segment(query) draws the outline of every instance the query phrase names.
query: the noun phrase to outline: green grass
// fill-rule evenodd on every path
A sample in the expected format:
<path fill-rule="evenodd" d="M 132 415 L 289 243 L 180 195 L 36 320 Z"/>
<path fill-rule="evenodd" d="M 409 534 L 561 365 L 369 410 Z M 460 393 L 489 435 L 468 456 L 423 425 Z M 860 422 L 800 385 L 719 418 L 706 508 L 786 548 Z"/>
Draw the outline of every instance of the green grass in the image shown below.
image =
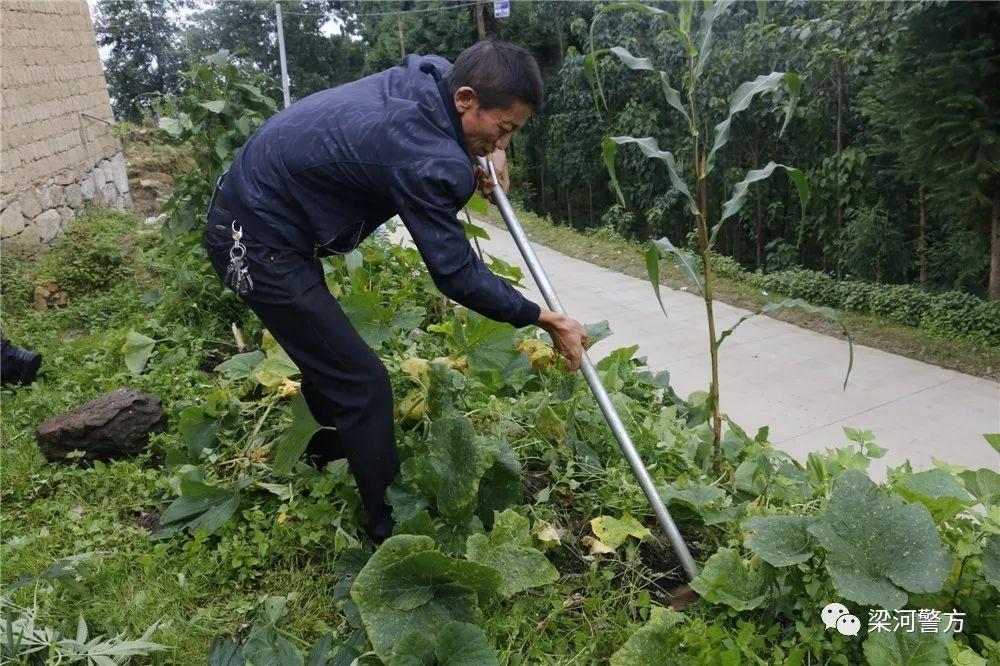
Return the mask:
<path fill-rule="evenodd" d="M 963 339 L 942 339 L 917 328 L 897 324 L 880 317 L 842 310 L 842 320 L 851 332 L 854 342 L 954 370 L 1000 382 L 1000 348 L 977 345 Z M 586 233 L 565 225 L 557 225 L 531 212 L 519 210 L 518 217 L 531 239 L 573 257 L 636 277 L 648 279 L 643 253 L 647 245 L 623 238 L 605 227 L 595 232 Z M 755 287 L 716 274 L 712 293 L 717 300 L 749 310 L 756 310 L 765 304 L 783 298 L 780 294 L 770 294 L 766 297 Z M 795 309 L 784 309 L 766 315 L 776 319 L 839 338 L 844 338 L 841 329 L 830 321 Z M 677 289 L 688 284 L 673 262 L 661 261 L 661 284 Z M 494 224 L 503 224 L 498 212 L 491 208 L 488 218 Z"/>

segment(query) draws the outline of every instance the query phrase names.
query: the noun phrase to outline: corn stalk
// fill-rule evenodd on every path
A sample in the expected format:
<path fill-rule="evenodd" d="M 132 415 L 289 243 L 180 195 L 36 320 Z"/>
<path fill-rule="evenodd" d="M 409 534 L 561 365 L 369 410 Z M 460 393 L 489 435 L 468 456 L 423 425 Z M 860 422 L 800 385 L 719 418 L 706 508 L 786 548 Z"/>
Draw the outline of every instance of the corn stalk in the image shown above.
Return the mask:
<path fill-rule="evenodd" d="M 738 212 L 745 201 L 750 185 L 769 177 L 778 168 L 784 169 L 798 191 L 803 225 L 810 188 L 801 170 L 773 162 L 748 172 L 743 180 L 735 185 L 729 199 L 724 202 L 718 222 L 711 224 L 708 202 L 708 178 L 714 167 L 716 154 L 728 144 L 731 124 L 735 115 L 747 109 L 758 95 L 786 91 L 782 135 L 793 116 L 800 90 L 800 79 L 795 73 L 773 72 L 742 84 L 731 95 L 728 116 L 714 127 L 712 145 L 708 150 L 708 137 L 700 134 L 701 119 L 698 112 L 698 80 L 704 71 L 711 49 L 714 22 L 733 1 L 721 0 L 703 10 L 697 34 L 691 31 L 694 2 L 680 1 L 678 15 L 636 2 L 610 4 L 595 13 L 590 32 L 590 51 L 584 61 L 584 71 L 593 88 L 599 113 L 605 114 L 608 109 L 597 60 L 604 55 L 615 55 L 628 69 L 651 72 L 659 79 L 666 103 L 681 115 L 688 126 L 692 145 L 694 187 L 692 192 L 678 168 L 674 155 L 669 151 L 661 150 L 653 137 L 612 136 L 604 139 L 602 153 L 613 186 L 621 203 L 626 204 L 615 170 L 615 158 L 618 145 L 634 144 L 647 157 L 658 160 L 666 166 L 671 186 L 685 197 L 698 232 L 697 267 L 686 252 L 674 246 L 667 237 L 653 241 L 646 253 L 647 270 L 657 299 L 666 317 L 667 313 L 659 288 L 659 258 L 661 253 L 671 254 L 684 275 L 693 282 L 705 303 L 711 364 L 709 395 L 716 467 L 721 465 L 722 414 L 720 408 L 718 350 L 724 340 L 744 321 L 752 315 L 787 307 L 802 308 L 840 323 L 836 312 L 827 308 L 817 308 L 799 300 L 790 299 L 765 306 L 761 311 L 743 317 L 733 326 L 717 335 L 713 304 L 714 279 L 710 258 L 718 234 L 724 223 Z M 686 104 L 671 83 L 667 72 L 657 69 L 650 59 L 636 56 L 624 47 L 596 48 L 596 24 L 606 14 L 619 11 L 639 11 L 655 20 L 664 19 L 686 52 L 687 70 L 685 78 Z M 851 365 L 853 361 L 853 348 L 851 344 Z"/>

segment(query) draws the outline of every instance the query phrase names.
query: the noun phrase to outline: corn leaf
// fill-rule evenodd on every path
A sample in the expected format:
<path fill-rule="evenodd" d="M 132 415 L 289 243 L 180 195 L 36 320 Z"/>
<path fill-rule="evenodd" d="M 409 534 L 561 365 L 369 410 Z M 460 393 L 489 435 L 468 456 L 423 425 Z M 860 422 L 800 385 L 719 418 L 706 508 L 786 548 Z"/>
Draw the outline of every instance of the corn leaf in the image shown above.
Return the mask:
<path fill-rule="evenodd" d="M 648 58 L 633 56 L 629 50 L 622 47 L 611 47 L 610 52 L 614 54 L 630 69 L 638 71 L 649 71 L 657 73 L 660 79 L 666 101 L 672 107 L 681 113 L 690 126 L 691 122 L 689 114 L 682 101 L 679 92 L 670 85 L 668 75 L 665 71 L 656 69 Z"/>
<path fill-rule="evenodd" d="M 789 100 L 785 107 L 785 121 L 781 132 L 787 125 L 797 103 L 800 89 L 800 79 L 796 73 L 773 72 L 769 74 L 759 76 L 752 81 L 745 82 L 738 87 L 731 97 L 728 116 L 714 127 L 714 142 L 707 161 L 706 172 L 711 172 L 714 167 L 716 153 L 728 143 L 732 121 L 736 114 L 748 108 L 750 104 L 757 95 L 764 93 L 774 93 L 783 83 L 789 88 Z"/>
<path fill-rule="evenodd" d="M 743 180 L 735 185 L 731 196 L 723 205 L 723 210 L 719 221 L 712 229 L 709 246 L 713 248 L 717 236 L 724 222 L 738 212 L 744 203 L 750 185 L 771 176 L 777 168 L 783 168 L 795 186 L 799 196 L 801 220 L 804 225 L 806 209 L 810 196 L 810 188 L 804 173 L 800 170 L 786 165 L 776 163 L 772 161 L 762 168 L 749 171 Z"/>
<path fill-rule="evenodd" d="M 662 300 L 660 289 L 659 260 L 659 250 L 656 245 L 651 243 L 647 248 L 645 255 L 645 262 L 649 279 L 658 302 L 665 317 L 668 316 Z"/>
<path fill-rule="evenodd" d="M 665 236 L 652 242 L 661 252 L 666 252 L 673 255 L 679 268 L 690 281 L 695 284 L 700 295 L 704 296 L 704 283 L 700 272 L 690 256 L 690 254 L 674 246 L 668 238 Z"/>
<path fill-rule="evenodd" d="M 651 137 L 639 138 L 628 136 L 617 136 L 604 140 L 604 153 L 605 163 L 608 164 L 609 160 L 613 163 L 614 153 L 613 145 L 636 144 L 647 158 L 660 160 L 667 168 L 669 177 L 673 187 L 687 198 L 691 213 L 697 215 L 697 210 L 693 197 L 678 170 L 675 157 L 671 152 L 659 149 L 656 139 Z M 613 185 L 619 193 L 620 200 L 625 201 L 621 194 L 615 174 L 609 170 Z M 609 149 L 609 140 L 613 146 Z"/>
<path fill-rule="evenodd" d="M 706 9 L 702 15 L 700 21 L 700 25 L 696 40 L 698 51 L 698 58 L 694 74 L 696 81 L 702 74 L 706 63 L 711 50 L 712 39 L 713 35 L 713 25 L 715 21 L 729 6 L 735 0 L 720 0 Z"/>

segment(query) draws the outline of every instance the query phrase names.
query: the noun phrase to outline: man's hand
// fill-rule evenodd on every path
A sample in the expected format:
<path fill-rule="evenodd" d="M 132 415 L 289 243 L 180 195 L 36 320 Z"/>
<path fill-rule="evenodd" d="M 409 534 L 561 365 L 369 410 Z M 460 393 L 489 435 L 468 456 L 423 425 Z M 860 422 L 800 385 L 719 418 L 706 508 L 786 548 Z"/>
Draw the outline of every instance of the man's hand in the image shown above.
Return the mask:
<path fill-rule="evenodd" d="M 504 192 L 509 191 L 509 171 L 505 152 L 498 149 L 487 159 L 492 162 L 500 183 L 503 188 Z M 474 168 L 477 182 L 477 187 L 486 198 L 495 204 L 492 195 L 495 185 L 488 171 L 477 164 Z"/>
<path fill-rule="evenodd" d="M 576 320 L 546 309 L 542 309 L 537 324 L 549 333 L 558 352 L 566 358 L 566 369 L 571 372 L 578 370 L 581 364 L 583 352 L 590 346 L 589 338 L 584 326 Z"/>

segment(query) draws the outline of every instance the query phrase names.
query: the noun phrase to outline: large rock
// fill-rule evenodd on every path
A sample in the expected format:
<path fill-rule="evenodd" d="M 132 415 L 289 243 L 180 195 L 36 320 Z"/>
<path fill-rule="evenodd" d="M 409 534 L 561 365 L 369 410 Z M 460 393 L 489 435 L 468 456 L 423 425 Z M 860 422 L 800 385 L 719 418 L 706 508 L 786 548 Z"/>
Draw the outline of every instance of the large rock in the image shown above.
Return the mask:
<path fill-rule="evenodd" d="M 48 461 L 63 461 L 70 452 L 77 450 L 84 452 L 84 460 L 103 460 L 137 454 L 146 448 L 151 434 L 164 432 L 166 424 L 166 416 L 158 396 L 132 389 L 120 389 L 87 403 L 72 411 L 50 418 L 38 426 L 35 437 L 42 453 Z"/>
<path fill-rule="evenodd" d="M 118 194 L 116 189 L 114 183 L 109 181 L 101 188 L 101 193 L 104 203 L 113 206 L 117 198 Z"/>
<path fill-rule="evenodd" d="M 75 211 L 69 207 L 62 207 L 57 210 L 60 216 L 60 228 L 65 230 L 69 224 L 71 222 L 75 219 L 76 215 Z"/>
<path fill-rule="evenodd" d="M 66 201 L 70 207 L 76 208 L 82 204 L 83 199 L 81 185 L 76 183 L 73 183 L 66 187 Z"/>
<path fill-rule="evenodd" d="M 28 225 L 24 230 L 17 234 L 4 239 L 2 244 L 3 246 L 3 251 L 10 251 L 14 254 L 28 258 L 36 256 L 42 249 L 40 236 L 37 227 L 33 225 Z"/>
<path fill-rule="evenodd" d="M 101 191 L 109 180 L 108 175 L 108 171 L 104 168 L 103 164 L 107 163 L 109 167 L 111 163 L 106 160 L 94 168 L 92 173 L 92 177 L 95 183 L 96 190 Z"/>
<path fill-rule="evenodd" d="M 92 200 L 95 196 L 97 191 L 95 182 L 92 176 L 88 175 L 80 184 L 82 198 L 87 201 Z"/>
<path fill-rule="evenodd" d="M 37 228 L 40 238 L 44 243 L 54 238 L 59 234 L 61 218 L 57 210 L 51 209 L 42 213 L 35 218 L 33 223 Z"/>
<path fill-rule="evenodd" d="M 0 213 L 0 238 L 7 238 L 21 232 L 26 226 L 24 217 L 21 212 L 20 200 L 13 200 Z"/>
<path fill-rule="evenodd" d="M 33 218 L 42 212 L 42 207 L 38 199 L 37 193 L 33 190 L 29 190 L 22 193 L 20 201 L 22 214 L 28 218 Z"/>
<path fill-rule="evenodd" d="M 112 170 L 114 183 L 118 192 L 123 194 L 129 191 L 129 184 L 126 164 L 123 153 L 121 152 L 115 154 L 111 161 Z"/>

